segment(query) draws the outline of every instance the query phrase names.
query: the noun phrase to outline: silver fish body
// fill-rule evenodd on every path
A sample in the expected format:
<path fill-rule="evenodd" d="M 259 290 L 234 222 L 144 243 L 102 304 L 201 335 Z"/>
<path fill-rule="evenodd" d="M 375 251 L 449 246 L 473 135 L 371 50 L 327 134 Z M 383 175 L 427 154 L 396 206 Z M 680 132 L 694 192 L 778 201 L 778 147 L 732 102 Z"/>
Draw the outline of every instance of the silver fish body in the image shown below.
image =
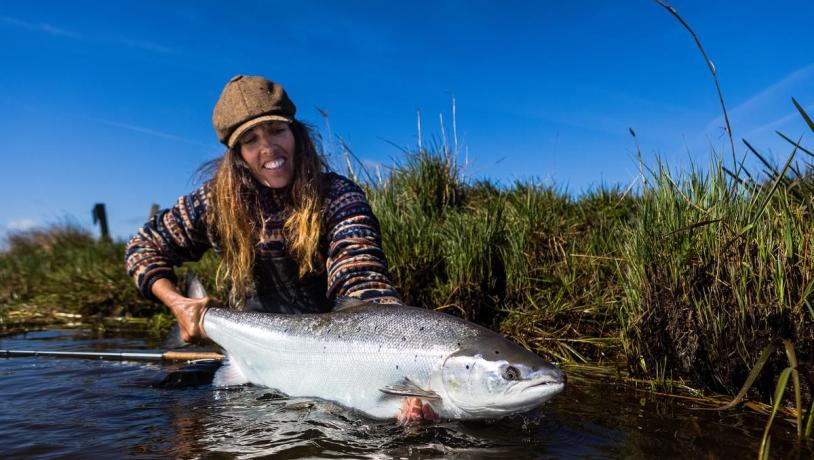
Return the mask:
<path fill-rule="evenodd" d="M 439 417 L 451 419 L 491 418 L 532 409 L 563 389 L 565 377 L 559 369 L 490 330 L 447 314 L 406 306 L 385 306 L 359 302 L 353 306 L 332 313 L 291 315 L 241 311 L 213 308 L 205 314 L 204 329 L 211 339 L 226 350 L 229 361 L 216 377 L 216 384 L 225 385 L 248 383 L 274 388 L 293 397 L 313 397 L 333 401 L 379 419 L 393 418 L 398 414 L 404 397 L 415 396 L 429 402 Z"/>

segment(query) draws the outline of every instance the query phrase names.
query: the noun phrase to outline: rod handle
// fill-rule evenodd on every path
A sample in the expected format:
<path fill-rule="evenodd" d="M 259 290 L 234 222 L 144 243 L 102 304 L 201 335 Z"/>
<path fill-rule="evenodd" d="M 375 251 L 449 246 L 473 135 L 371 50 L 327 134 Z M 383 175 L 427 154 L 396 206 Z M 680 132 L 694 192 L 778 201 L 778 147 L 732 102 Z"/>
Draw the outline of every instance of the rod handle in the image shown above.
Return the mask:
<path fill-rule="evenodd" d="M 205 360 L 207 359 L 216 360 L 222 360 L 225 358 L 222 354 L 214 352 L 195 352 L 173 351 L 168 351 L 163 354 L 163 360 L 182 361 Z"/>

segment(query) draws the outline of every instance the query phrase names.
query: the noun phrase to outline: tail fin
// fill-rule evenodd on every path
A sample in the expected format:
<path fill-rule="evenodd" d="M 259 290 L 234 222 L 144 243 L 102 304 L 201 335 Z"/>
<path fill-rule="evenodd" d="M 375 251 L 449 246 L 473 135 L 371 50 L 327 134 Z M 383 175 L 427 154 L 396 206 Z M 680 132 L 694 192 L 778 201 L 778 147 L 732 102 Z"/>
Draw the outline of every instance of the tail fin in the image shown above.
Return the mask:
<path fill-rule="evenodd" d="M 198 277 L 192 270 L 188 270 L 186 278 L 186 297 L 191 298 L 202 298 L 207 296 L 207 293 L 203 285 Z"/>
<path fill-rule="evenodd" d="M 170 329 L 162 343 L 162 349 L 174 350 L 190 346 L 190 343 L 185 342 L 181 337 L 181 333 L 180 328 L 176 322 Z"/>

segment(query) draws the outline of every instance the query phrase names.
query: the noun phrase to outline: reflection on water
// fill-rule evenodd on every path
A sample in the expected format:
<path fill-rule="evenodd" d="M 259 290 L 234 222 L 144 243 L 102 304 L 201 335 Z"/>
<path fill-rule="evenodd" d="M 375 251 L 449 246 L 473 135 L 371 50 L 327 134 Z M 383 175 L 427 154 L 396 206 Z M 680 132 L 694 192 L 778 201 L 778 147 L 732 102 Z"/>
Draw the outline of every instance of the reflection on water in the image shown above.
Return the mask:
<path fill-rule="evenodd" d="M 758 449 L 764 421 L 761 416 L 735 411 L 720 413 L 691 410 L 685 402 L 656 396 L 571 372 L 566 390 L 534 413 L 493 422 L 447 422 L 429 426 L 403 427 L 391 423 L 369 420 L 328 402 L 286 397 L 266 388 L 214 389 L 208 386 L 180 389 L 163 389 L 152 386 L 178 365 L 44 358 L 0 358 L 0 446 L 4 458 L 59 457 L 104 458 L 127 456 L 143 458 L 254 458 L 258 457 L 385 458 L 393 457 L 434 458 L 445 456 L 469 458 L 754 458 Z M 155 350 L 156 344 L 122 331 L 100 335 L 82 329 L 39 332 L 0 339 L 0 349 L 47 349 L 112 351 Z M 793 427 L 780 423 L 773 432 L 772 456 L 778 458 L 812 458 L 811 446 L 795 447 Z"/>

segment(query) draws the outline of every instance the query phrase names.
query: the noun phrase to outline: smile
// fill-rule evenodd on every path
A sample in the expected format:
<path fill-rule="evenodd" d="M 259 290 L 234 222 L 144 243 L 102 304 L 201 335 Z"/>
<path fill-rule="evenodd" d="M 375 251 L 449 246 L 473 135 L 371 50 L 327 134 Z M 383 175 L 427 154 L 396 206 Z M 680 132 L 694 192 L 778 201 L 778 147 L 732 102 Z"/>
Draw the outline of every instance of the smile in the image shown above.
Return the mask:
<path fill-rule="evenodd" d="M 263 169 L 270 170 L 277 170 L 281 168 L 286 162 L 286 158 L 281 158 L 267 162 L 263 164 Z"/>

